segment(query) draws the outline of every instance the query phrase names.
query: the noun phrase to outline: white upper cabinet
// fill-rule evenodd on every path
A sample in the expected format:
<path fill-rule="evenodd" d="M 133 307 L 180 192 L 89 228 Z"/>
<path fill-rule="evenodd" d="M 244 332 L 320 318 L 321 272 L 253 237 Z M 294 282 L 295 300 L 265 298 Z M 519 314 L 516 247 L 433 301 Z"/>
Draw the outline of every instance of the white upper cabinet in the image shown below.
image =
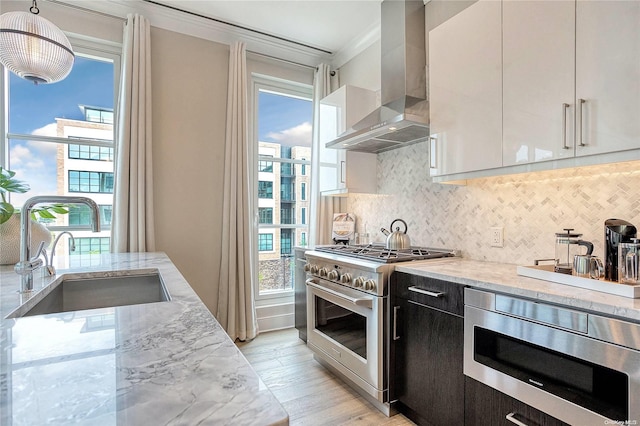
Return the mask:
<path fill-rule="evenodd" d="M 319 155 L 320 159 L 319 182 L 319 188 L 322 195 L 340 196 L 352 193 L 376 193 L 376 183 L 377 154 L 357 152 L 331 148 L 326 148 L 326 143 L 331 142 L 376 108 L 377 104 L 377 96 L 375 92 L 354 86 L 345 85 L 331 93 L 320 101 L 320 127 L 319 134 L 320 142 Z"/>
<path fill-rule="evenodd" d="M 640 1 L 608 1 L 578 0 L 576 10 L 576 98 L 577 103 L 576 130 L 576 155 L 587 155 L 640 148 Z"/>
<path fill-rule="evenodd" d="M 575 1 L 557 0 L 553 1 L 508 0 L 503 2 L 502 42 L 503 48 L 503 166 L 542 161 L 574 156 L 573 131 L 575 64 Z"/>
<path fill-rule="evenodd" d="M 480 0 L 429 32 L 429 88 L 431 145 L 430 150 L 430 172 L 432 176 L 444 175 L 498 167 L 502 166 L 502 135 L 501 2 L 492 0 Z"/>

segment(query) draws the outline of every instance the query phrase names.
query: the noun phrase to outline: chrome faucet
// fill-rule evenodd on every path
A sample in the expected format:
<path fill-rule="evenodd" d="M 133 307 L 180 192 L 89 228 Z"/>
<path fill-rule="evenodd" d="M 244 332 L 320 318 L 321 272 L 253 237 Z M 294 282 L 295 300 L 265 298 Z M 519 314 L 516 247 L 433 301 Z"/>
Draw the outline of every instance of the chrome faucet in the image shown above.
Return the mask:
<path fill-rule="evenodd" d="M 52 245 L 50 258 L 47 257 L 47 252 L 43 248 L 43 254 L 45 258 L 45 272 L 48 276 L 52 276 L 56 274 L 56 270 L 53 265 L 53 261 L 57 244 L 61 237 L 66 234 L 70 237 L 71 241 L 70 251 L 75 251 L 75 239 L 71 232 L 67 231 L 63 231 L 56 237 Z"/>
<path fill-rule="evenodd" d="M 17 274 L 21 275 L 21 284 L 20 293 L 27 293 L 33 291 L 33 271 L 43 265 L 43 261 L 39 258 L 43 249 L 39 249 L 35 256 L 31 257 L 30 249 L 31 237 L 31 224 L 30 217 L 31 211 L 35 205 L 42 203 L 84 204 L 90 207 L 92 211 L 92 232 L 100 232 L 99 207 L 91 198 L 76 196 L 67 196 L 45 195 L 43 196 L 35 196 L 27 200 L 23 206 L 21 212 L 21 238 L 20 261 L 15 265 L 14 269 Z M 41 243 L 40 247 L 44 246 Z"/>

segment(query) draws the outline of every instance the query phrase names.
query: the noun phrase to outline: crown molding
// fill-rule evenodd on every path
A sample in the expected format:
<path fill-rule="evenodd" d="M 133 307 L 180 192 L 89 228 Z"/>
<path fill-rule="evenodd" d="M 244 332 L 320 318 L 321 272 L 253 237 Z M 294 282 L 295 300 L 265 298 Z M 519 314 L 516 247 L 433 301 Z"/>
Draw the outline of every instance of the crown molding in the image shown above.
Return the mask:
<path fill-rule="evenodd" d="M 357 36 L 347 45 L 334 54 L 331 63 L 332 68 L 336 69 L 341 67 L 380 39 L 381 35 L 381 21 L 375 22 L 361 34 Z"/>
<path fill-rule="evenodd" d="M 204 18 L 139 0 L 56 0 L 56 2 L 94 11 L 114 17 L 125 19 L 128 13 L 137 13 L 148 19 L 151 26 L 212 41 L 229 45 L 236 41 L 241 41 L 245 42 L 247 50 L 304 65 L 314 67 L 321 63 L 327 63 L 332 64 L 335 54 L 325 52 L 267 35 Z"/>

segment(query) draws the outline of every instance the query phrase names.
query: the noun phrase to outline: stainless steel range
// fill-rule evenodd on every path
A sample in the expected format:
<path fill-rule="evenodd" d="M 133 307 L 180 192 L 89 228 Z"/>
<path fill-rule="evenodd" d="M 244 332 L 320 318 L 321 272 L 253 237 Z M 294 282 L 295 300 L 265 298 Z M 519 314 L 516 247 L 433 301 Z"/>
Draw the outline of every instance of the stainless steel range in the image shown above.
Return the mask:
<path fill-rule="evenodd" d="M 315 359 L 352 384 L 363 395 L 385 414 L 390 416 L 390 406 L 388 402 L 388 361 L 387 353 L 390 321 L 389 294 L 390 278 L 396 263 L 401 262 L 447 257 L 456 255 L 453 250 L 414 247 L 402 250 L 389 250 L 379 245 L 334 245 L 317 247 L 313 250 L 305 252 L 307 262 L 305 266 L 307 291 L 307 344 L 315 352 Z"/>

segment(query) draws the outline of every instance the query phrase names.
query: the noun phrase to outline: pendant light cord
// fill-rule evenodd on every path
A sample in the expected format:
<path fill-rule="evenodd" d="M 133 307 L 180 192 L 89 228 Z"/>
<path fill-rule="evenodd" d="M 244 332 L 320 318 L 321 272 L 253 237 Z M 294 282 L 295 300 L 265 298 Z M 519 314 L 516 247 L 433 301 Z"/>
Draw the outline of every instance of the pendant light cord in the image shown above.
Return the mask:
<path fill-rule="evenodd" d="M 36 0 L 33 0 L 32 6 L 30 7 L 29 11 L 35 15 L 38 15 L 39 13 L 39 7 L 38 9 Z"/>

